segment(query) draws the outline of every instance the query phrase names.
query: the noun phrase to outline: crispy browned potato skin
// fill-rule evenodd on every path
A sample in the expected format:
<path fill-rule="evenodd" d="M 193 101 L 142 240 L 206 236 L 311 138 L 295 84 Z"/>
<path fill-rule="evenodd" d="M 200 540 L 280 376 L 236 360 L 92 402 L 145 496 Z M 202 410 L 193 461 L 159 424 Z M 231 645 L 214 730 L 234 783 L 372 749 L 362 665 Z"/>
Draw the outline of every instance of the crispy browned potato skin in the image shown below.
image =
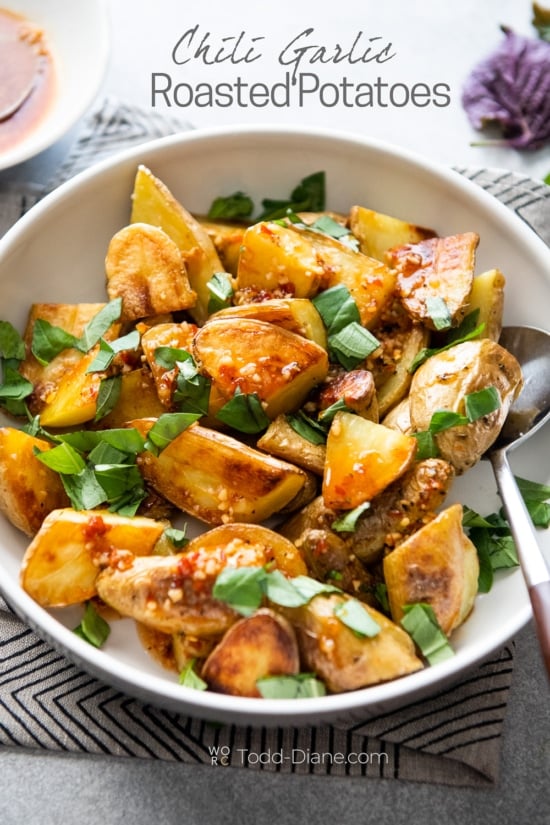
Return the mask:
<path fill-rule="evenodd" d="M 384 559 L 383 566 L 392 618 L 398 623 L 404 615 L 403 606 L 419 602 L 430 604 L 443 631 L 448 635 L 466 619 L 472 609 L 478 586 L 479 564 L 476 548 L 463 532 L 462 525 L 463 507 L 459 504 L 454 504 L 444 510 L 432 521 L 410 536 Z"/>
<path fill-rule="evenodd" d="M 41 462 L 34 453 L 35 448 L 41 451 L 49 450 L 53 444 L 11 427 L 2 427 L 0 431 L 0 510 L 11 523 L 28 536 L 33 536 L 39 529 L 47 515 L 53 510 L 69 506 L 69 501 L 58 474 Z"/>
<path fill-rule="evenodd" d="M 187 545 L 184 552 L 169 556 L 153 556 L 133 559 L 131 564 L 122 569 L 112 566 L 102 571 L 97 580 L 97 593 L 106 603 L 120 612 L 164 633 L 184 633 L 201 638 L 222 635 L 240 616 L 226 604 L 213 597 L 212 590 L 217 577 L 225 567 L 261 567 L 271 562 L 286 575 L 295 576 L 306 572 L 305 564 L 294 546 L 265 527 L 254 525 L 233 524 L 219 527 L 198 536 Z"/>
<path fill-rule="evenodd" d="M 159 313 L 173 312 L 190 308 L 195 304 L 197 297 L 189 284 L 181 251 L 173 240 L 159 227 L 135 222 L 118 231 L 110 241 L 105 262 L 108 295 L 111 300 L 120 297 L 122 301 L 121 321 L 132 321 Z"/>
<path fill-rule="evenodd" d="M 378 424 L 379 414 L 374 377 L 370 371 L 361 369 L 347 371 L 343 371 L 328 379 L 319 395 L 319 408 L 321 412 L 339 401 L 343 401 L 348 409 Z"/>
<path fill-rule="evenodd" d="M 155 353 L 158 348 L 165 347 L 180 349 L 191 352 L 193 339 L 198 327 L 185 321 L 181 323 L 163 323 L 147 328 L 142 332 L 141 343 L 143 353 L 152 375 L 160 403 L 167 409 L 171 409 L 173 405 L 172 398 L 177 375 L 177 368 L 168 370 L 156 360 Z"/>
<path fill-rule="evenodd" d="M 147 450 L 138 455 L 138 464 L 143 477 L 156 491 L 182 510 L 211 525 L 232 522 L 262 522 L 293 500 L 305 484 L 306 476 L 303 470 L 252 448 L 225 434 L 194 424 L 178 436 L 157 457 Z M 153 419 L 140 419 L 129 423 L 145 436 L 154 423 Z"/>
<path fill-rule="evenodd" d="M 367 605 L 363 605 L 371 617 L 380 626 L 380 632 L 374 637 L 360 637 L 334 615 L 334 608 L 349 597 L 336 595 L 318 596 L 302 607 L 283 610 L 296 630 L 300 652 L 305 668 L 315 672 L 331 692 L 337 693 L 364 687 L 400 677 L 423 668 L 422 662 L 416 656 L 414 643 L 408 634 L 385 616 Z"/>
<path fill-rule="evenodd" d="M 410 414 L 411 424 L 415 432 L 427 430 L 434 412 L 438 410 L 448 410 L 464 414 L 464 396 L 491 386 L 495 387 L 500 397 L 500 407 L 492 413 L 466 425 L 456 426 L 437 434 L 435 437 L 441 456 L 453 464 L 457 473 L 462 473 L 474 465 L 495 441 L 503 425 L 511 405 L 521 390 L 523 381 L 520 367 L 514 356 L 498 344 L 487 338 L 462 343 L 429 358 L 414 374 L 410 392 Z"/>
<path fill-rule="evenodd" d="M 280 298 L 257 301 L 252 303 L 245 303 L 223 309 L 210 316 L 211 319 L 232 318 L 251 318 L 274 324 L 311 340 L 326 349 L 327 345 L 327 335 L 321 317 L 311 301 L 304 298 Z"/>
<path fill-rule="evenodd" d="M 258 679 L 270 676 L 298 674 L 300 667 L 300 657 L 295 633 L 290 623 L 284 617 L 264 607 L 253 615 L 239 620 L 226 633 L 207 658 L 200 674 L 211 690 L 225 694 L 260 698 L 261 694 L 257 686 Z"/>
<path fill-rule="evenodd" d="M 326 448 L 324 444 L 313 444 L 294 430 L 284 415 L 280 415 L 273 420 L 257 442 L 257 447 L 269 453 L 298 466 L 319 476 L 323 475 L 326 456 Z"/>
<path fill-rule="evenodd" d="M 406 309 L 414 320 L 422 323 L 431 329 L 436 329 L 426 302 L 431 298 L 443 298 L 454 325 L 458 324 L 467 310 L 469 297 L 471 292 L 475 262 L 475 252 L 479 242 L 479 236 L 475 233 L 469 232 L 441 238 L 431 238 L 412 244 L 407 244 L 389 250 L 386 257 L 389 265 L 394 268 L 397 274 L 396 288 Z"/>
<path fill-rule="evenodd" d="M 383 554 L 425 523 L 433 518 L 436 510 L 441 506 L 450 488 L 454 475 L 453 467 L 446 460 L 434 458 L 417 462 L 406 473 L 372 501 L 371 506 L 358 520 L 356 530 L 351 534 L 339 533 L 335 536 L 344 543 L 348 553 L 354 553 L 364 564 L 376 563 Z M 282 534 L 291 540 L 300 548 L 310 530 L 332 532 L 331 525 L 340 513 L 327 507 L 321 497 L 317 497 L 310 505 L 294 516 L 280 528 Z"/>

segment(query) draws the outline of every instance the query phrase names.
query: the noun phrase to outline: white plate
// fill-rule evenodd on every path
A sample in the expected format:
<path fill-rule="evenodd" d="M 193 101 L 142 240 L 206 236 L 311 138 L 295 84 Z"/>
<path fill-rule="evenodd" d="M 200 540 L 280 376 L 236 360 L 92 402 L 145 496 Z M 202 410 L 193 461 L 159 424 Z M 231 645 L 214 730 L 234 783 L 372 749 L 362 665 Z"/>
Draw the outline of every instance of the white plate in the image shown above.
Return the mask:
<path fill-rule="evenodd" d="M 23 328 L 30 301 L 104 301 L 104 256 L 111 235 L 129 221 L 130 195 L 138 162 L 146 163 L 191 211 L 204 212 L 214 197 L 240 189 L 250 193 L 258 204 L 261 196 L 285 197 L 302 176 L 322 169 L 327 173 L 328 207 L 343 211 L 357 202 L 435 229 L 441 234 L 475 230 L 481 235 L 476 271 L 500 266 L 508 278 L 505 322 L 546 326 L 550 295 L 550 251 L 523 222 L 483 190 L 454 173 L 401 150 L 334 132 L 282 128 L 250 127 L 193 132 L 164 139 L 127 151 L 69 181 L 31 210 L 0 242 L 0 305 L 9 320 Z M 437 691 L 509 640 L 529 620 L 530 608 L 521 573 L 518 569 L 499 575 L 491 593 L 478 597 L 473 614 L 452 639 L 457 655 L 446 662 L 392 682 L 345 694 L 300 701 L 255 700 L 194 691 L 179 686 L 175 677 L 152 662 L 137 641 L 131 622 L 117 622 L 104 650 L 95 650 L 71 632 L 80 614 L 73 610 L 48 613 L 32 601 L 21 589 L 17 581 L 21 557 L 28 541 L 3 519 L 0 523 L 0 585 L 12 607 L 33 627 L 81 666 L 114 686 L 153 703 L 206 718 L 251 723 L 278 724 L 367 716 Z M 493 511 L 498 503 L 489 466 L 483 461 L 454 485 L 453 496 L 484 514 Z M 513 456 L 514 467 L 524 476 L 550 483 L 547 433 L 539 433 Z M 550 535 L 542 533 L 541 541 L 550 554 Z"/>
<path fill-rule="evenodd" d="M 92 102 L 97 94 L 107 66 L 109 50 L 109 29 L 106 0 L 8 0 L 0 3 L 1 7 L 21 15 L 44 31 L 55 64 L 56 88 L 53 101 L 43 119 L 21 140 L 10 149 L 0 153 L 0 170 L 6 169 L 31 158 L 52 145 L 70 130 Z"/>

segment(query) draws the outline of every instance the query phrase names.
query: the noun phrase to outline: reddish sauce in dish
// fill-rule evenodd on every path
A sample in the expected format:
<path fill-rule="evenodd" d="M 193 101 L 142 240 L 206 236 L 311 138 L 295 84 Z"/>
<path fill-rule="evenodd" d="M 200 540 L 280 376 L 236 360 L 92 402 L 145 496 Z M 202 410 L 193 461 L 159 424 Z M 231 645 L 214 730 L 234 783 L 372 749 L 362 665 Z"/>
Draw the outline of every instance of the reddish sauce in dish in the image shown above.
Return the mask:
<path fill-rule="evenodd" d="M 53 60 L 43 32 L 39 28 L 23 17 L 8 10 L 0 8 L 0 154 L 11 148 L 27 136 L 42 120 L 53 100 L 55 88 L 55 77 Z"/>

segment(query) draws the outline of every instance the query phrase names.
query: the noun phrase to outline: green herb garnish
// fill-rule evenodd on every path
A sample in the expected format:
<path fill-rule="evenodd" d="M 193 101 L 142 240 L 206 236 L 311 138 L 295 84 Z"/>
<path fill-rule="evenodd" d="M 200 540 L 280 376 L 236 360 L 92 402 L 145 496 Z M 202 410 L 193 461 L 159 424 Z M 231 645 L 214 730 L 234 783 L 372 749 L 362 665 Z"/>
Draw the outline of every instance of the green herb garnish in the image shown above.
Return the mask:
<path fill-rule="evenodd" d="M 367 501 L 348 511 L 341 516 L 332 523 L 331 528 L 338 532 L 354 532 L 357 526 L 360 516 L 370 508 L 371 504 Z"/>
<path fill-rule="evenodd" d="M 348 370 L 354 369 L 379 347 L 379 341 L 365 328 L 357 322 L 352 322 L 337 333 L 329 336 L 328 341 L 330 351 L 337 361 Z"/>
<path fill-rule="evenodd" d="M 234 294 L 233 286 L 230 275 L 224 272 L 220 272 L 213 275 L 206 285 L 210 293 L 208 305 L 208 313 L 212 314 L 222 309 L 229 307 Z"/>
<path fill-rule="evenodd" d="M 79 625 L 74 628 L 74 633 L 89 643 L 98 648 L 102 647 L 110 633 L 110 625 L 99 615 L 92 602 L 88 601 L 86 604 L 83 616 Z"/>
<path fill-rule="evenodd" d="M 175 413 L 166 413 L 161 415 L 155 422 L 148 432 L 145 444 L 145 449 L 158 456 L 160 452 L 166 448 L 172 441 L 184 432 L 187 428 L 200 419 L 201 415 L 187 412 L 179 412 Z"/>
<path fill-rule="evenodd" d="M 447 304 L 443 298 L 437 296 L 427 298 L 426 303 L 426 307 L 428 314 L 434 325 L 436 330 L 441 331 L 451 328 L 452 320 Z"/>
<path fill-rule="evenodd" d="M 447 350 L 456 345 L 479 337 L 485 329 L 485 323 L 477 324 L 479 316 L 479 308 L 465 316 L 465 317 L 459 326 L 451 330 L 447 333 L 445 342 L 442 346 L 433 348 L 423 348 L 416 356 L 409 367 L 409 372 L 414 373 L 417 368 L 429 358 L 439 353 Z"/>
<path fill-rule="evenodd" d="M 33 326 L 33 332 L 31 349 L 33 354 L 40 364 L 45 365 L 55 358 L 62 351 L 69 348 L 74 348 L 84 353 L 88 352 L 102 337 L 112 325 L 116 321 L 120 318 L 122 307 L 122 298 L 115 298 L 99 310 L 84 328 L 82 335 L 78 338 L 59 327 L 52 324 L 45 319 L 37 318 Z"/>
<path fill-rule="evenodd" d="M 252 434 L 256 434 L 266 429 L 270 422 L 270 420 L 265 412 L 260 399 L 257 393 L 243 393 L 238 386 L 234 395 L 216 414 L 216 418 L 231 427 L 241 432 Z"/>
<path fill-rule="evenodd" d="M 252 199 L 241 191 L 237 191 L 231 195 L 216 197 L 209 208 L 207 215 L 208 219 L 225 219 L 229 220 L 240 219 L 245 219 L 251 216 L 254 207 Z"/>
<path fill-rule="evenodd" d="M 454 652 L 439 624 L 432 606 L 425 603 L 416 603 L 403 606 L 404 616 L 401 621 L 401 625 L 409 634 L 423 655 L 431 665 L 441 662 L 454 656 Z"/>
<path fill-rule="evenodd" d="M 179 684 L 185 687 L 197 690 L 206 690 L 208 686 L 206 682 L 196 673 L 195 668 L 196 659 L 194 658 L 187 662 L 179 676 Z"/>
<path fill-rule="evenodd" d="M 268 699 L 293 699 L 312 698 L 326 695 L 326 689 L 323 683 L 313 674 L 305 673 L 300 674 L 279 676 L 269 676 L 263 677 L 257 680 L 256 684 L 262 697 Z"/>
<path fill-rule="evenodd" d="M 381 629 L 378 623 L 372 618 L 363 604 L 356 599 L 350 598 L 334 607 L 334 613 L 337 618 L 357 635 L 361 637 L 373 637 L 377 635 Z"/>
<path fill-rule="evenodd" d="M 272 220 L 284 217 L 289 209 L 294 212 L 308 211 L 317 212 L 325 210 L 325 174 L 322 170 L 303 178 L 292 191 L 288 199 L 281 199 L 263 198 L 262 203 L 263 211 L 255 220 L 259 221 Z"/>
<path fill-rule="evenodd" d="M 288 423 L 294 431 L 311 443 L 315 445 L 322 445 L 326 443 L 327 437 L 327 430 L 317 421 L 308 416 L 303 410 L 299 410 L 296 414 L 287 414 L 286 419 Z"/>

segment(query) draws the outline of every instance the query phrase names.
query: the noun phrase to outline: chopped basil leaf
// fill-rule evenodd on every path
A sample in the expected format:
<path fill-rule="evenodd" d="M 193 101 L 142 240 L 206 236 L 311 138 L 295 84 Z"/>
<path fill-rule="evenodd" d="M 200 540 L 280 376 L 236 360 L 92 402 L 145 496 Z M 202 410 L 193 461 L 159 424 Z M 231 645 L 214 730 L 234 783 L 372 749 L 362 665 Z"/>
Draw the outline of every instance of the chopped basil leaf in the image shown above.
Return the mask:
<path fill-rule="evenodd" d="M 268 599 L 278 605 L 286 607 L 299 607 L 310 599 L 305 599 L 301 592 L 295 587 L 293 581 L 285 576 L 281 571 L 276 569 L 266 575 L 263 588 Z"/>
<path fill-rule="evenodd" d="M 354 412 L 348 406 L 343 399 L 340 399 L 320 412 L 318 418 L 319 422 L 328 428 L 337 412 L 341 411 Z"/>
<path fill-rule="evenodd" d="M 371 617 L 366 608 L 358 599 L 348 598 L 348 599 L 336 605 L 334 609 L 334 613 L 338 619 L 356 634 L 362 637 L 373 637 L 377 635 L 381 629 L 378 623 Z"/>
<path fill-rule="evenodd" d="M 306 575 L 300 575 L 291 579 L 295 589 L 299 592 L 303 599 L 302 604 L 305 604 L 317 595 L 324 594 L 328 594 L 341 592 L 339 588 L 328 583 L 323 583 Z"/>
<path fill-rule="evenodd" d="M 469 423 L 469 419 L 462 414 L 447 410 L 437 410 L 432 415 L 429 426 L 429 431 L 434 435 L 456 426 L 465 425 Z"/>
<path fill-rule="evenodd" d="M 241 432 L 252 434 L 258 433 L 266 429 L 270 422 L 265 412 L 259 397 L 256 393 L 243 393 L 238 387 L 234 395 L 216 414 L 216 418 L 231 427 Z"/>
<path fill-rule="evenodd" d="M 296 414 L 289 414 L 285 417 L 288 423 L 296 433 L 311 443 L 317 445 L 325 444 L 327 439 L 327 432 L 318 422 L 308 416 L 300 409 Z"/>
<path fill-rule="evenodd" d="M 211 388 L 211 381 L 205 376 L 201 375 L 193 358 L 190 356 L 184 360 L 175 362 L 178 369 L 175 387 L 173 394 L 173 400 L 177 405 L 179 411 L 187 413 L 197 413 L 199 417 L 208 413 Z"/>
<path fill-rule="evenodd" d="M 45 319 L 37 318 L 34 323 L 33 328 L 31 351 L 40 364 L 44 366 L 54 359 L 59 353 L 68 348 L 77 347 L 79 340 L 73 335 L 67 332 L 61 328 L 53 325 Z"/>
<path fill-rule="evenodd" d="M 208 305 L 208 313 L 212 314 L 231 305 L 231 300 L 234 293 L 233 287 L 230 275 L 224 272 L 214 273 L 206 285 L 210 293 Z"/>
<path fill-rule="evenodd" d="M 116 428 L 103 430 L 75 431 L 56 436 L 57 440 L 68 443 L 81 452 L 90 452 L 99 444 L 103 442 L 110 445 L 125 454 L 136 454 L 143 451 L 145 444 L 145 440 L 138 430 L 130 428 Z"/>
<path fill-rule="evenodd" d="M 464 397 L 465 409 L 469 422 L 473 422 L 499 409 L 501 404 L 500 400 L 500 396 L 497 390 L 494 386 L 489 386 L 479 391 L 468 394 Z"/>
<path fill-rule="evenodd" d="M 106 370 L 111 364 L 117 354 L 124 351 L 137 350 L 140 343 L 140 334 L 136 329 L 129 333 L 111 342 L 106 342 L 102 337 L 99 342 L 99 351 L 92 364 L 88 367 L 87 372 L 98 372 Z"/>
<path fill-rule="evenodd" d="M 363 503 L 351 510 L 345 513 L 333 522 L 332 523 L 331 528 L 338 532 L 354 532 L 357 526 L 357 523 L 361 515 L 370 508 L 371 505 L 369 501 Z"/>
<path fill-rule="evenodd" d="M 404 616 L 401 621 L 401 625 L 409 634 L 423 655 L 431 665 L 441 662 L 453 656 L 454 652 L 439 624 L 432 606 L 425 603 L 416 603 L 403 606 Z"/>
<path fill-rule="evenodd" d="M 129 490 L 133 490 L 135 496 L 136 488 L 143 486 L 143 481 L 138 468 L 135 464 L 96 464 L 94 470 L 96 478 L 98 482 L 105 492 L 107 501 L 113 503 L 125 496 Z"/>
<path fill-rule="evenodd" d="M 443 298 L 437 296 L 427 298 L 426 303 L 426 310 L 435 327 L 439 331 L 449 329 L 452 323 L 452 319 L 447 305 Z"/>
<path fill-rule="evenodd" d="M 0 321 L 0 354 L 3 359 L 13 359 L 17 361 L 21 361 L 25 359 L 25 344 L 21 336 L 9 321 Z"/>
<path fill-rule="evenodd" d="M 64 488 L 75 510 L 88 510 L 93 509 L 105 503 L 105 492 L 97 480 L 94 471 L 92 467 L 85 467 L 80 473 L 71 475 L 63 473 L 60 477 Z"/>
<path fill-rule="evenodd" d="M 72 475 L 80 473 L 86 466 L 84 459 L 80 453 L 67 443 L 62 443 L 48 450 L 41 451 L 35 448 L 34 453 L 39 460 L 48 467 L 58 473 L 68 475 Z"/>
<path fill-rule="evenodd" d="M 260 678 L 255 682 L 262 697 L 268 699 L 293 699 L 310 698 L 326 695 L 326 689 L 323 683 L 316 678 L 314 674 L 304 674 L 289 675 L 269 676 Z"/>
<path fill-rule="evenodd" d="M 145 448 L 156 456 L 170 444 L 170 443 L 201 417 L 199 414 L 184 412 L 182 413 L 165 413 L 159 417 L 148 432 L 145 444 Z"/>
<path fill-rule="evenodd" d="M 525 502 L 533 523 L 537 527 L 548 528 L 550 524 L 550 503 L 544 502 L 528 501 Z"/>
<path fill-rule="evenodd" d="M 312 302 L 319 313 L 321 317 L 329 335 L 337 333 L 349 324 L 353 322 L 360 322 L 360 315 L 357 305 L 346 285 L 340 284 L 322 291 L 312 299 Z"/>
<path fill-rule="evenodd" d="M 176 549 L 180 549 L 189 543 L 189 539 L 186 535 L 186 529 L 181 530 L 173 527 L 169 527 L 164 530 L 163 535 Z"/>
<path fill-rule="evenodd" d="M 428 430 L 410 434 L 416 439 L 417 443 L 416 459 L 419 461 L 429 458 L 434 458 L 439 456 L 439 450 L 432 432 Z"/>
<path fill-rule="evenodd" d="M 250 217 L 254 207 L 252 199 L 247 195 L 239 190 L 229 196 L 219 196 L 215 198 L 210 207 L 207 214 L 208 218 L 213 220 L 222 218 L 230 220 Z"/>
<path fill-rule="evenodd" d="M 342 366 L 349 370 L 353 369 L 364 360 L 379 347 L 379 341 L 365 328 L 361 326 L 359 322 L 354 321 L 346 326 L 337 333 L 330 335 L 328 341 L 329 345 L 329 349 Z"/>
<path fill-rule="evenodd" d="M 325 207 L 325 173 L 320 171 L 303 178 L 291 193 L 289 199 L 281 199 L 263 198 L 262 203 L 263 211 L 256 219 L 257 221 L 272 220 L 284 217 L 288 209 L 296 212 L 305 211 L 316 212 L 323 211 Z"/>
<path fill-rule="evenodd" d="M 550 497 L 550 487 L 544 484 L 532 481 L 516 476 L 515 478 L 519 489 L 523 497 L 526 501 L 539 502 L 547 501 Z"/>
<path fill-rule="evenodd" d="M 387 591 L 387 585 L 383 582 L 378 582 L 374 587 L 374 594 L 382 609 L 386 614 L 390 614 L 390 608 Z"/>
<path fill-rule="evenodd" d="M 187 663 L 181 672 L 179 678 L 179 685 L 197 690 L 206 690 L 208 686 L 206 682 L 197 674 L 194 668 L 195 667 L 196 659 L 194 658 L 187 662 Z"/>
<path fill-rule="evenodd" d="M 90 321 L 86 326 L 78 342 L 77 348 L 84 352 L 88 352 L 102 337 L 112 325 L 116 321 L 120 318 L 122 307 L 122 298 L 115 298 L 104 306 L 99 311 Z"/>
<path fill-rule="evenodd" d="M 449 331 L 446 336 L 445 344 L 439 347 L 431 348 L 423 348 L 416 356 L 409 367 L 409 372 L 412 373 L 425 361 L 432 356 L 449 349 L 457 344 L 465 342 L 479 337 L 485 329 L 485 321 L 477 326 L 477 321 L 479 317 L 479 308 L 465 316 L 465 317 L 459 326 Z"/>
<path fill-rule="evenodd" d="M 120 396 L 122 385 L 122 380 L 121 376 L 115 376 L 103 379 L 100 383 L 98 391 L 94 421 L 97 422 L 109 414 L 115 408 Z"/>
<path fill-rule="evenodd" d="M 33 384 L 26 379 L 17 371 L 8 366 L 4 366 L 3 382 L 0 386 L 0 400 L 21 401 L 32 393 L 33 389 Z"/>
<path fill-rule="evenodd" d="M 74 630 L 75 633 L 89 643 L 98 648 L 102 647 L 110 633 L 110 626 L 99 614 L 96 610 L 92 602 L 88 601 L 85 607 L 84 614 L 80 623 Z"/>
<path fill-rule="evenodd" d="M 212 593 L 214 598 L 224 602 L 238 612 L 245 616 L 252 615 L 261 605 L 264 595 L 264 591 L 262 585 L 267 574 L 263 567 L 248 567 L 234 568 L 226 567 L 217 576 Z"/>
<path fill-rule="evenodd" d="M 494 579 L 494 570 L 491 559 L 491 548 L 493 541 L 490 531 L 484 528 L 474 527 L 469 530 L 469 538 L 476 547 L 479 565 L 478 582 L 478 592 L 483 593 L 487 593 L 491 590 Z"/>
<path fill-rule="evenodd" d="M 194 365 L 194 360 L 189 352 L 184 349 L 166 346 L 162 346 L 154 349 L 154 361 L 169 371 L 176 368 L 179 362 L 184 362 L 190 359 Z"/>

